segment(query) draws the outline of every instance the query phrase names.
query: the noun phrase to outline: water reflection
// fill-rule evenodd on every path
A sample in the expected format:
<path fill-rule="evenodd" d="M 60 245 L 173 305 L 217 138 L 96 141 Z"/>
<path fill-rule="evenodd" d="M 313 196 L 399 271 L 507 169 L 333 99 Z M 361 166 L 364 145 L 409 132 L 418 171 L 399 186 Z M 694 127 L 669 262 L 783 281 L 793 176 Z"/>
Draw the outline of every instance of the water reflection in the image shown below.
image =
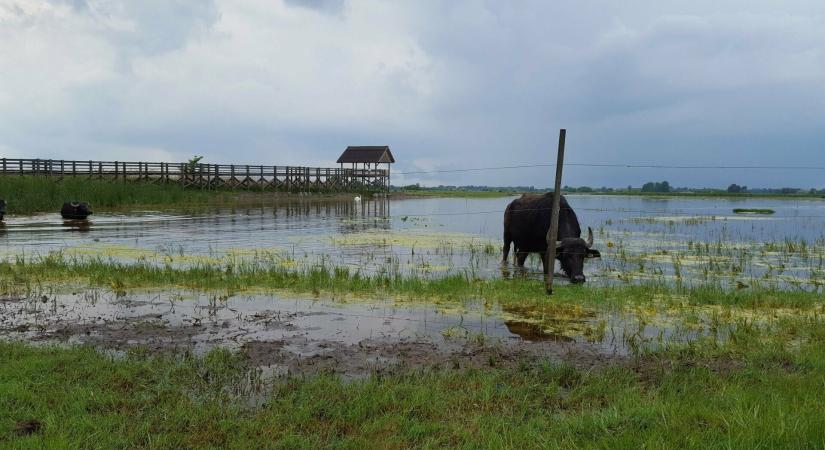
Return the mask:
<path fill-rule="evenodd" d="M 81 220 L 63 220 L 64 231 L 70 232 L 75 231 L 86 233 L 91 230 L 91 222 L 86 219 Z"/>

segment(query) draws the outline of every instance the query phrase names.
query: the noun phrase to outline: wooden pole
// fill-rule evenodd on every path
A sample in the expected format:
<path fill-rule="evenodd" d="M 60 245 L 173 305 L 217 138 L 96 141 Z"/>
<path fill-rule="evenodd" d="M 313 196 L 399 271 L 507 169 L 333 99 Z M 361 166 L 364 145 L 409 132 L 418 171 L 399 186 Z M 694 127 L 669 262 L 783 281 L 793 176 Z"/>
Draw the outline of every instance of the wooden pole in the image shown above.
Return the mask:
<path fill-rule="evenodd" d="M 550 228 L 546 236 L 546 240 L 548 249 L 546 255 L 545 267 L 547 268 L 546 281 L 546 291 L 548 295 L 552 295 L 555 265 L 556 241 L 557 243 L 561 188 L 561 184 L 563 168 L 566 129 L 560 129 L 559 136 L 558 151 L 556 167 L 555 187 L 553 197 Z"/>

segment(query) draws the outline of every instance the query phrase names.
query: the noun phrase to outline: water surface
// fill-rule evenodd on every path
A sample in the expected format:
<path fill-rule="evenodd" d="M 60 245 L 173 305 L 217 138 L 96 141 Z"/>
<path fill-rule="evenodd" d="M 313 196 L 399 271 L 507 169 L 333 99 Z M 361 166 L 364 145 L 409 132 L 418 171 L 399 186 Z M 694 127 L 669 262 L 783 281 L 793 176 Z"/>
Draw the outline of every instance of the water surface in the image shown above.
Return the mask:
<path fill-rule="evenodd" d="M 274 257 L 288 268 L 321 261 L 368 273 L 384 270 L 430 276 L 448 273 L 463 273 L 475 277 L 513 276 L 512 267 L 502 271 L 500 260 L 503 210 L 512 197 L 476 199 L 444 198 L 348 201 L 301 198 L 275 201 L 255 207 L 219 208 L 172 208 L 161 211 L 136 211 L 125 214 L 96 213 L 88 223 L 63 222 L 57 213 L 8 218 L 0 233 L 1 256 L 8 258 L 41 256 L 52 252 L 127 261 L 136 259 L 181 265 L 224 262 L 228 259 Z M 825 202 L 817 200 L 622 197 L 618 196 L 572 195 L 567 197 L 583 225 L 593 227 L 602 259 L 589 261 L 585 270 L 591 281 L 605 283 L 655 279 L 667 282 L 754 283 L 790 285 L 815 290 L 823 283 L 823 249 L 825 245 Z M 734 208 L 775 209 L 774 215 L 734 215 Z M 538 258 L 531 258 L 529 276 L 537 276 Z"/>

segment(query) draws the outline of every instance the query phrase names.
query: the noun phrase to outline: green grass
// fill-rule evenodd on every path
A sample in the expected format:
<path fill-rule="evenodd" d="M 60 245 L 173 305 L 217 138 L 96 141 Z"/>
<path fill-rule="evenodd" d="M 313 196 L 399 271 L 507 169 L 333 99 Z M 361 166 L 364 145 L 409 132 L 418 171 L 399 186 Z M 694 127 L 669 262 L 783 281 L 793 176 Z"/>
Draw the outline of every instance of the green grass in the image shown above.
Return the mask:
<path fill-rule="evenodd" d="M 770 215 L 775 213 L 775 211 L 771 209 L 753 209 L 737 208 L 732 211 L 737 214 L 755 214 Z"/>
<path fill-rule="evenodd" d="M 481 299 L 522 306 L 565 304 L 602 308 L 633 304 L 644 307 L 663 302 L 675 311 L 687 304 L 723 306 L 714 320 L 730 326 L 728 339 L 699 339 L 689 343 L 671 342 L 598 369 L 582 370 L 562 362 L 524 359 L 511 368 L 405 370 L 348 382 L 327 374 L 263 382 L 243 355 L 218 349 L 200 358 L 185 354 L 150 354 L 139 349 L 123 357 L 107 356 L 87 347 L 53 348 L 0 341 L 0 446 L 11 448 L 143 447 L 160 448 L 407 448 L 411 447 L 514 448 L 809 448 L 825 443 L 825 418 L 820 409 L 825 400 L 825 336 L 820 295 L 801 292 L 734 290 L 648 285 L 615 287 L 559 286 L 552 300 L 544 296 L 542 283 L 534 280 L 480 280 L 458 275 L 431 280 L 389 274 L 366 276 L 335 267 L 311 266 L 292 271 L 259 262 L 177 268 L 98 260 L 70 260 L 56 253 L 36 261 L 17 260 L 0 264 L 0 294 L 70 283 L 101 285 L 117 290 L 142 287 L 155 287 L 228 290 L 283 289 L 317 295 L 398 296 L 435 302 Z M 806 314 L 786 314 L 755 327 L 751 319 L 725 315 L 725 305 L 754 312 L 761 308 L 798 308 Z"/>
<path fill-rule="evenodd" d="M 280 380 L 251 396 L 260 400 L 259 406 L 249 406 L 249 377 L 243 356 L 218 349 L 201 358 L 182 355 L 151 356 L 138 351 L 118 360 L 87 348 L 37 348 L 18 343 L 0 343 L 0 440 L 0 445 L 10 448 L 115 448 L 138 447 L 165 448 L 407 448 L 411 447 L 520 448 L 814 448 L 825 442 L 825 418 L 820 407 L 825 401 L 825 338 L 820 321 L 792 320 L 764 333 L 749 328 L 740 332 L 724 348 L 700 345 L 650 355 L 602 369 L 580 370 L 563 363 L 525 360 L 519 369 L 490 368 L 411 371 L 346 383 L 330 375 Z M 39 424 L 39 430 L 29 435 L 20 428 L 27 423 Z"/>
<path fill-rule="evenodd" d="M 542 281 L 517 277 L 513 279 L 479 279 L 466 274 L 454 274 L 433 278 L 425 278 L 409 274 L 395 273 L 362 274 L 344 267 L 331 267 L 321 264 L 308 264 L 289 269 L 275 260 L 241 260 L 223 264 L 198 263 L 185 267 L 176 267 L 145 262 L 120 262 L 99 258 L 64 257 L 62 253 L 52 253 L 45 257 L 27 260 L 22 257 L 0 263 L 0 294 L 56 284 L 85 283 L 120 290 L 162 287 L 239 292 L 258 289 L 283 290 L 312 295 L 345 295 L 405 298 L 433 302 L 462 302 L 472 298 L 515 304 L 548 302 Z M 755 307 L 806 307 L 821 302 L 821 294 L 813 292 L 760 289 L 731 290 L 711 285 L 690 287 L 651 282 L 642 284 L 602 287 L 563 285 L 556 287 L 552 301 L 590 305 L 621 304 L 629 302 L 646 302 L 655 297 L 665 299 L 673 297 L 695 304 L 733 305 Z"/>
<path fill-rule="evenodd" d="M 176 208 L 217 204 L 258 204 L 288 193 L 282 192 L 264 192 L 221 189 L 215 190 L 187 189 L 175 184 L 155 184 L 117 180 L 110 181 L 68 177 L 63 179 L 39 176 L 24 176 L 10 175 L 0 177 L 0 198 L 8 201 L 7 212 L 11 214 L 29 214 L 39 212 L 58 212 L 63 203 L 69 201 L 84 201 L 90 203 L 94 211 L 107 210 L 133 210 L 137 207 L 154 207 L 163 206 Z M 351 194 L 315 193 L 324 198 L 345 198 L 351 201 Z M 366 195 L 371 193 L 361 192 Z"/>
<path fill-rule="evenodd" d="M 158 185 L 117 181 L 104 181 L 81 178 L 66 178 L 62 180 L 47 177 L 27 176 L 0 176 L 0 197 L 7 201 L 9 214 L 27 214 L 37 212 L 58 212 L 65 201 L 86 201 L 92 205 L 93 210 L 108 209 L 122 209 L 138 206 L 196 204 L 204 204 L 231 198 L 230 193 L 198 190 L 188 190 L 176 185 Z"/>

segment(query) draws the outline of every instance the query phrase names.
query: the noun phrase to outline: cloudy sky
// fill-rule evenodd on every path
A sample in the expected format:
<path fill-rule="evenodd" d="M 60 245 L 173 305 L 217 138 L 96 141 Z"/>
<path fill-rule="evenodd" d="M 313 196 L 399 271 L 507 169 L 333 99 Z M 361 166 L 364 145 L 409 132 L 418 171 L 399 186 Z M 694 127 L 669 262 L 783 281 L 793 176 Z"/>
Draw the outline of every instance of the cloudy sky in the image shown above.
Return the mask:
<path fill-rule="evenodd" d="M 0 0 L 0 155 L 7 157 L 176 161 L 203 154 L 206 162 L 283 164 L 331 166 L 346 145 L 390 145 L 398 161 L 395 171 L 413 171 L 553 163 L 559 127 L 568 128 L 567 161 L 579 163 L 825 166 L 825 3 L 821 0 L 566 1 L 364 0 Z M 676 185 L 725 186 L 732 182 L 754 186 L 825 187 L 825 170 L 658 170 L 576 167 L 566 169 L 566 185 L 623 186 L 663 178 Z M 526 169 L 406 175 L 392 180 L 430 184 L 549 185 L 553 168 L 535 167 Z"/>

